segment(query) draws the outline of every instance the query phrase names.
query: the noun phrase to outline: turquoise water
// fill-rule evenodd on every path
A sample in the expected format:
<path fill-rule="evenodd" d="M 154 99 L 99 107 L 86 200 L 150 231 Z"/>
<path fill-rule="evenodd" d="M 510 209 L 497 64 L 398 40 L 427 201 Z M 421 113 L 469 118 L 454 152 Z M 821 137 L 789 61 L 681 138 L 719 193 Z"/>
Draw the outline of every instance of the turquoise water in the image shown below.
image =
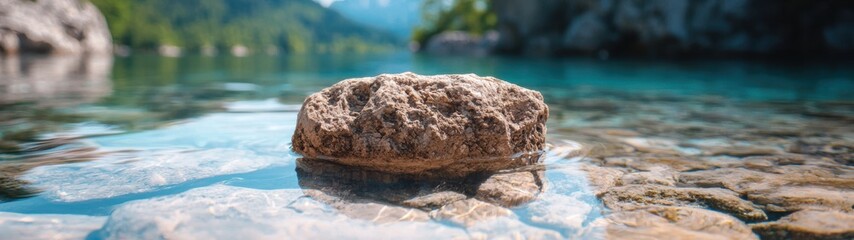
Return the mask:
<path fill-rule="evenodd" d="M 60 221 L 47 223 L 36 220 L 0 227 L 0 237 L 16 238 L 16 231 L 64 232 L 71 238 L 148 238 L 152 236 L 197 236 L 207 229 L 213 237 L 249 236 L 339 236 L 325 230 L 342 228 L 354 231 L 377 231 L 393 236 L 417 233 L 437 237 L 468 236 L 481 233 L 493 236 L 555 232 L 564 237 L 596 236 L 594 222 L 608 212 L 594 195 L 578 165 L 585 160 L 581 149 L 598 143 L 574 134 L 583 130 L 613 128 L 633 130 L 650 137 L 667 137 L 681 143 L 703 144 L 730 141 L 762 147 L 768 145 L 760 135 L 731 139 L 727 131 L 772 128 L 794 123 L 810 125 L 829 121 L 846 138 L 852 134 L 846 124 L 854 115 L 854 69 L 843 63 L 782 63 L 731 61 L 672 61 L 439 57 L 394 53 L 390 54 L 337 56 L 327 55 L 220 57 L 188 56 L 173 59 L 144 54 L 123 58 L 4 58 L 0 64 L 0 131 L 3 135 L 0 151 L 0 219 L 7 221 L 44 217 Z M 552 111 L 549 121 L 549 148 L 542 160 L 549 187 L 533 202 L 512 208 L 513 217 L 466 227 L 440 221 L 392 226 L 344 216 L 321 203 L 310 202 L 320 213 L 305 210 L 254 215 L 278 204 L 301 204 L 301 181 L 295 170 L 297 155 L 289 150 L 299 105 L 306 96 L 342 79 L 410 71 L 421 74 L 471 73 L 494 76 L 543 93 Z M 717 135 L 689 135 L 667 128 L 685 123 L 721 129 Z M 578 222 L 537 221 L 545 209 L 578 216 Z M 239 212 L 216 216 L 227 232 L 214 231 L 213 218 L 201 213 L 222 207 Z M 264 196 L 268 205 L 261 206 L 233 195 Z M 330 221 L 335 224 L 299 225 L 309 220 Z M 679 150 L 688 155 L 702 148 L 680 146 Z M 208 196 L 211 201 L 200 200 L 198 196 Z M 294 230 L 283 226 L 303 226 Z M 198 209 L 199 204 L 212 206 Z"/>

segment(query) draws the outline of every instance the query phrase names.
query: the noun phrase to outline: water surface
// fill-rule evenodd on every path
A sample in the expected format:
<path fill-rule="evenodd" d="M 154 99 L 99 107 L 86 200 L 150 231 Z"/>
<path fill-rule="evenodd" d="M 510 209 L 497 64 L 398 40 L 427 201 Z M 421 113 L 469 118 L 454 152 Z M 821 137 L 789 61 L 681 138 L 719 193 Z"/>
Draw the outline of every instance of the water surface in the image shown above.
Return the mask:
<path fill-rule="evenodd" d="M 176 59 L 144 54 L 121 58 L 29 57 L 4 58 L 0 64 L 0 220 L 11 223 L 0 228 L 0 238 L 15 238 L 19 232 L 64 233 L 70 238 L 224 237 L 250 236 L 259 237 L 299 235 L 326 237 L 343 236 L 371 238 L 371 230 L 394 236 L 419 236 L 428 237 L 540 235 L 557 234 L 563 237 L 598 237 L 596 221 L 608 213 L 578 166 L 589 158 L 618 153 L 610 139 L 638 149 L 647 148 L 690 156 L 717 157 L 724 161 L 738 153 L 714 153 L 712 149 L 737 146 L 752 151 L 784 152 L 794 142 L 834 140 L 848 145 L 854 138 L 850 124 L 854 118 L 854 70 L 841 63 L 802 64 L 731 61 L 706 61 L 666 62 L 629 60 L 472 58 L 423 56 L 403 53 L 369 55 L 302 55 L 231 57 L 184 56 Z M 305 196 L 295 167 L 298 155 L 289 150 L 299 104 L 308 95 L 343 79 L 409 71 L 421 74 L 469 73 L 494 76 L 543 93 L 552 111 L 548 124 L 550 147 L 541 159 L 548 187 L 535 201 L 512 208 L 514 215 L 466 227 L 443 221 L 379 223 L 375 220 L 354 218 Z M 841 162 L 850 166 L 852 160 L 840 155 Z M 545 219 L 550 213 L 569 217 Z M 218 221 L 207 214 L 233 220 Z"/>

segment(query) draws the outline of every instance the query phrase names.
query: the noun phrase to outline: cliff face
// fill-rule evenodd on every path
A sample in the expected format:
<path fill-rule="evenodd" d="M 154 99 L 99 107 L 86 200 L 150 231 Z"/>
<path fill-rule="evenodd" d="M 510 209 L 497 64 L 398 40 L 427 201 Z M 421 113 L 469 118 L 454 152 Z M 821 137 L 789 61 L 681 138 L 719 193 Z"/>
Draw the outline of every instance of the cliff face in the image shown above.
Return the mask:
<path fill-rule="evenodd" d="M 507 0 L 493 0 L 493 8 L 499 20 L 498 29 L 501 37 L 496 51 L 537 55 L 566 54 L 622 55 L 643 56 L 725 55 L 848 56 L 854 55 L 854 2 L 842 0 L 813 1 L 807 0 L 603 0 L 539 0 L 529 1 Z"/>
<path fill-rule="evenodd" d="M 28 53 L 73 54 L 88 54 L 109 53 L 112 47 L 111 37 L 104 17 L 93 4 L 84 0 L 0 0 L 0 52 L 7 54 Z"/>

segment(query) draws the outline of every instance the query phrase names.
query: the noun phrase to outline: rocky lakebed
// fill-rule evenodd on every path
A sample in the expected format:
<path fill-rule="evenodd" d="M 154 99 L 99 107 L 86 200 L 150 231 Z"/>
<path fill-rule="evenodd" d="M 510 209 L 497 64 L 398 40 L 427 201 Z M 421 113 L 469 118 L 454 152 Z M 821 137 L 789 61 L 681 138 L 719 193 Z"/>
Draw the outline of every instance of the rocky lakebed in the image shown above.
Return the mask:
<path fill-rule="evenodd" d="M 346 80 L 309 97 L 302 106 L 282 103 L 288 99 L 235 101 L 219 97 L 196 98 L 192 106 L 164 103 L 173 109 L 139 110 L 78 104 L 26 116 L 2 117 L 6 124 L 20 118 L 32 119 L 35 137 L 15 137 L 9 129 L 4 135 L 0 179 L 0 239 L 56 238 L 61 239 L 200 239 L 214 238 L 277 239 L 298 236 L 304 238 L 617 239 L 852 239 L 854 234 L 854 106 L 849 102 L 732 101 L 715 95 L 671 95 L 617 92 L 593 88 L 527 90 L 494 78 L 471 75 L 425 76 L 406 73 Z M 247 86 L 229 85 L 222 88 L 199 88 L 204 94 L 245 91 Z M 208 109 L 190 117 L 168 115 L 189 109 Z M 180 92 L 161 92 L 157 99 L 181 98 Z M 7 112 L 32 106 L 11 105 L 4 107 Z M 150 125 L 163 119 L 177 119 L 165 125 Z"/>

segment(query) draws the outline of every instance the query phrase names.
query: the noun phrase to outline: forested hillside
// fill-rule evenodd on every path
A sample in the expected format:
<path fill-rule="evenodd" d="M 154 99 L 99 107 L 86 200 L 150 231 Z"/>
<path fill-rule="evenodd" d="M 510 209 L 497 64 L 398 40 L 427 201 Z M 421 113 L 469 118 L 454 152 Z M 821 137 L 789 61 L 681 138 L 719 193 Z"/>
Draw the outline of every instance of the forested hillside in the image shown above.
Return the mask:
<path fill-rule="evenodd" d="M 389 34 L 349 21 L 336 12 L 329 10 L 310 0 L 215 0 L 193 1 L 155 0 L 90 0 L 104 13 L 115 42 L 139 49 L 152 49 L 162 45 L 173 45 L 189 49 L 199 49 L 203 47 L 227 48 L 236 45 L 243 45 L 253 49 L 275 47 L 286 52 L 364 52 L 392 47 L 394 43 L 393 37 Z"/>

